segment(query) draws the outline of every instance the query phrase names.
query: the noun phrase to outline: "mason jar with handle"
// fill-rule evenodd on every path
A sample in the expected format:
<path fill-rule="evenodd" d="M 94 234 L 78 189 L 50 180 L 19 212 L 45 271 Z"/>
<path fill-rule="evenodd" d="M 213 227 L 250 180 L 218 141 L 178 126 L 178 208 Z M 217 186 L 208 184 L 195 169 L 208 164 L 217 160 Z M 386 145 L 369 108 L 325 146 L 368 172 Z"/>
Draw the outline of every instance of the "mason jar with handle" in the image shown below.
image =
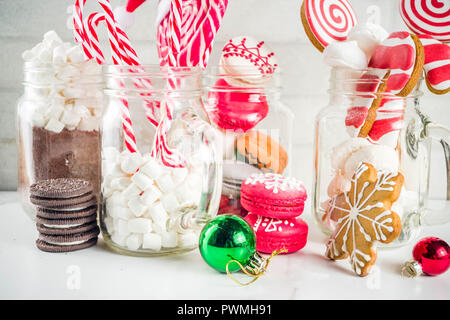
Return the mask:
<path fill-rule="evenodd" d="M 201 70 L 196 68 L 161 68 L 157 66 L 107 66 L 106 71 L 106 94 L 108 101 L 103 120 L 102 131 L 102 198 L 100 214 L 100 225 L 105 242 L 110 249 L 121 254 L 144 256 L 175 254 L 196 249 L 201 226 L 217 214 L 221 191 L 222 161 L 221 149 L 217 147 L 217 131 L 208 124 L 201 98 Z"/>
<path fill-rule="evenodd" d="M 375 167 L 379 176 L 383 173 L 399 173 L 404 177 L 400 193 L 389 209 L 398 214 L 401 220 L 402 230 L 399 238 L 388 246 L 404 245 L 418 236 L 422 225 L 427 224 L 445 223 L 450 220 L 450 199 L 447 183 L 447 199 L 442 199 L 439 210 L 431 210 L 429 192 L 430 161 L 432 140 L 438 140 L 443 145 L 446 155 L 448 177 L 449 147 L 450 130 L 430 120 L 424 113 L 426 106 L 421 106 L 420 101 L 422 94 L 420 90 L 421 81 L 407 97 L 400 97 L 387 92 L 368 92 L 367 88 L 379 85 L 375 78 L 363 77 L 369 70 L 352 70 L 340 68 L 333 68 L 330 82 L 330 100 L 328 106 L 321 110 L 316 119 L 315 136 L 315 170 L 313 190 L 313 215 L 320 229 L 328 235 L 332 233 L 338 222 L 333 212 L 336 207 L 335 199 L 341 195 L 348 199 L 352 197 L 353 202 L 366 205 L 372 201 L 361 192 L 353 195 L 349 193 L 355 172 L 361 163 L 368 163 Z M 375 101 L 379 102 L 375 117 L 369 118 L 369 110 Z M 361 129 L 367 121 L 371 121 L 368 133 L 361 135 Z M 357 208 L 363 211 L 372 209 L 377 203 L 373 202 L 365 208 Z M 356 223 L 368 218 L 363 215 L 357 216 Z M 389 201 L 383 198 L 378 201 Z"/>

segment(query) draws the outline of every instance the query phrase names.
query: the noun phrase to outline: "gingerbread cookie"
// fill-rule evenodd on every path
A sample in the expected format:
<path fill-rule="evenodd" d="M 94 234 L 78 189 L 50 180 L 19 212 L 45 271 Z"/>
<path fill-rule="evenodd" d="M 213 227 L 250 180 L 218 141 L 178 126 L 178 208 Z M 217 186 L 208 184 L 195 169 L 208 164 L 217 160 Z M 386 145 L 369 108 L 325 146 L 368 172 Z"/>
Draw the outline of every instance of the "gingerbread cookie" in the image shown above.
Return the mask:
<path fill-rule="evenodd" d="M 439 94 L 444 94 L 450 92 L 450 46 L 439 41 L 428 35 L 418 35 L 421 42 L 424 47 L 425 57 L 424 69 L 427 86 L 432 93 Z"/>
<path fill-rule="evenodd" d="M 379 172 L 371 164 L 361 163 L 354 174 L 352 178 L 350 191 L 334 198 L 329 207 L 329 214 L 332 220 L 337 222 L 336 228 L 327 243 L 326 256 L 332 260 L 337 260 L 349 258 L 354 272 L 360 276 L 367 276 L 376 261 L 376 242 L 389 243 L 393 241 L 401 234 L 401 221 L 398 215 L 391 210 L 392 204 L 399 198 L 404 179 L 402 174 Z"/>
<path fill-rule="evenodd" d="M 250 131 L 238 138 L 237 143 L 238 159 L 257 167 L 264 172 L 269 172 L 281 174 L 287 166 L 288 159 L 288 155 L 284 148 L 269 136 L 259 131 Z"/>
<path fill-rule="evenodd" d="M 332 42 L 337 41 L 345 41 L 349 32 L 357 23 L 357 18 L 355 13 L 349 2 L 346 0 L 332 0 L 328 1 L 304 0 L 301 7 L 301 12 L 300 14 L 302 23 L 307 36 L 314 46 L 321 52 Z"/>
<path fill-rule="evenodd" d="M 432 36 L 439 41 L 448 42 L 450 41 L 450 3 L 447 1 L 435 1 L 413 0 L 401 0 L 400 7 L 400 14 L 406 25 L 416 34 L 424 34 Z"/>

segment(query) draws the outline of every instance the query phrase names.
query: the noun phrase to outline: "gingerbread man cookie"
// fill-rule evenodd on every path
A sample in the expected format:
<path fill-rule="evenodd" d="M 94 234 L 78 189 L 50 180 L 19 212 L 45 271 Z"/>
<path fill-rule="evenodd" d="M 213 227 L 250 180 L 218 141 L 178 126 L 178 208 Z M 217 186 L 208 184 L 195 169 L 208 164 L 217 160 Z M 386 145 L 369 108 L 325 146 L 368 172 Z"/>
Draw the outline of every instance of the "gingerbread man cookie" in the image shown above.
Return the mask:
<path fill-rule="evenodd" d="M 401 234 L 401 221 L 399 216 L 391 210 L 392 204 L 399 198 L 404 179 L 401 173 L 377 172 L 374 166 L 366 163 L 361 163 L 352 178 L 350 191 L 337 196 L 333 200 L 328 209 L 332 220 L 337 222 L 336 228 L 327 243 L 326 256 L 332 260 L 337 260 L 349 258 L 354 272 L 360 276 L 367 276 L 376 261 L 376 242 L 389 243 L 393 241 Z"/>

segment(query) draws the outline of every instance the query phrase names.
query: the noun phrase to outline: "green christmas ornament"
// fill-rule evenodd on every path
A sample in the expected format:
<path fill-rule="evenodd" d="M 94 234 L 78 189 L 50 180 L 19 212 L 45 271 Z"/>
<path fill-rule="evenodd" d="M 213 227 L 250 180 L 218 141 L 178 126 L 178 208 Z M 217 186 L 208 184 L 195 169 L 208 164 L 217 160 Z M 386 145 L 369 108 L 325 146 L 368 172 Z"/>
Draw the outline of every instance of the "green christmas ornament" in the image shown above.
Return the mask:
<path fill-rule="evenodd" d="M 255 252 L 256 248 L 256 237 L 254 232 L 247 222 L 238 216 L 230 215 L 220 215 L 205 225 L 200 235 L 199 248 L 203 259 L 213 268 L 221 272 L 226 272 L 226 266 L 229 261 L 234 260 L 238 261 L 243 265 L 248 264 Z M 229 272 L 234 272 L 240 269 L 239 264 L 233 264 L 229 266 Z"/>
<path fill-rule="evenodd" d="M 217 217 L 209 222 L 204 226 L 200 235 L 199 244 L 200 253 L 208 265 L 220 272 L 227 273 L 235 281 L 242 284 L 231 276 L 230 273 L 241 270 L 247 274 L 255 277 L 249 284 L 256 280 L 266 269 L 271 258 L 281 252 L 286 252 L 286 250 L 275 251 L 269 258 L 265 259 L 256 251 L 256 237 L 255 233 L 251 227 L 245 220 L 238 216 L 229 214 L 225 214 Z"/>

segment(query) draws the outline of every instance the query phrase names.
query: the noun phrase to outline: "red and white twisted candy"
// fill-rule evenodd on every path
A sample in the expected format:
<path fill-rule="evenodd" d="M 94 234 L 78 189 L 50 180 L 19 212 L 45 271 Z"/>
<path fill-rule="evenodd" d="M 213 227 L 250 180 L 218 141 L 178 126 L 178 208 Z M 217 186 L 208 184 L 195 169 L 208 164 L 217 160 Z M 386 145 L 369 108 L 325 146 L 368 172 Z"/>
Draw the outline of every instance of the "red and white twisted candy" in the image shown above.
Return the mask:
<path fill-rule="evenodd" d="M 450 46 L 435 39 L 428 35 L 418 35 L 419 39 L 424 47 L 425 57 L 424 69 L 426 78 L 427 85 L 432 92 L 438 94 L 442 94 L 450 92 Z"/>
<path fill-rule="evenodd" d="M 394 98 L 386 98 L 381 101 L 380 106 L 377 110 L 376 120 L 374 121 L 371 129 L 367 137 L 370 142 L 389 146 L 393 148 L 397 148 L 399 134 L 403 124 L 405 105 L 404 99 Z"/>
<path fill-rule="evenodd" d="M 327 47 L 329 43 L 336 41 L 342 41 L 346 40 L 348 32 L 357 24 L 357 18 L 355 13 L 349 2 L 346 0 L 304 0 L 305 17 L 308 23 L 310 30 L 316 39 L 323 47 Z"/>
<path fill-rule="evenodd" d="M 92 49 L 91 48 L 89 38 L 87 37 L 85 27 L 83 21 L 83 10 L 86 0 L 76 0 L 73 9 L 73 16 L 74 34 L 75 42 L 82 44 L 82 47 L 86 60 L 92 59 L 93 57 Z"/>
<path fill-rule="evenodd" d="M 440 41 L 446 42 L 450 41 L 450 1 L 446 0 L 402 0 L 400 3 L 400 14 L 407 26 L 416 34 L 424 34 L 433 36 L 436 39 Z"/>
<path fill-rule="evenodd" d="M 414 77 L 419 68 L 423 68 L 419 64 L 415 64 L 418 57 L 416 45 L 411 35 L 407 32 L 394 32 L 376 48 L 368 64 L 369 68 L 390 71 L 389 77 L 387 81 L 387 86 L 386 91 L 399 95 L 406 96 L 411 92 L 405 92 L 405 88 L 410 81 L 418 81 Z"/>
<path fill-rule="evenodd" d="M 205 69 L 212 49 L 214 38 L 219 29 L 228 4 L 228 0 L 193 0 L 183 4 L 183 11 L 181 31 L 183 36 L 181 40 L 181 50 L 177 56 L 177 66 L 199 66 Z M 161 65 L 168 65 L 168 58 L 170 44 L 166 41 L 170 36 L 169 16 L 167 16 L 162 21 L 158 27 L 158 52 Z"/>
<path fill-rule="evenodd" d="M 100 49 L 98 37 L 96 29 L 99 23 L 106 20 L 104 13 L 92 13 L 84 23 L 89 37 L 91 41 L 91 46 L 96 54 L 95 57 L 100 65 L 105 63 L 105 59 Z M 116 25 L 117 34 L 127 56 L 127 60 L 132 65 L 139 66 L 140 62 L 136 52 L 132 47 L 128 37 L 120 26 Z M 155 108 L 159 108 L 159 103 L 145 99 L 144 99 L 146 110 L 146 117 L 155 128 L 159 125 L 158 118 L 155 113 Z M 153 88 L 149 79 L 141 79 L 137 78 L 133 79 L 135 87 L 139 89 L 143 89 L 149 91 Z M 130 68 L 129 72 L 139 72 L 144 70 L 134 68 Z"/>

